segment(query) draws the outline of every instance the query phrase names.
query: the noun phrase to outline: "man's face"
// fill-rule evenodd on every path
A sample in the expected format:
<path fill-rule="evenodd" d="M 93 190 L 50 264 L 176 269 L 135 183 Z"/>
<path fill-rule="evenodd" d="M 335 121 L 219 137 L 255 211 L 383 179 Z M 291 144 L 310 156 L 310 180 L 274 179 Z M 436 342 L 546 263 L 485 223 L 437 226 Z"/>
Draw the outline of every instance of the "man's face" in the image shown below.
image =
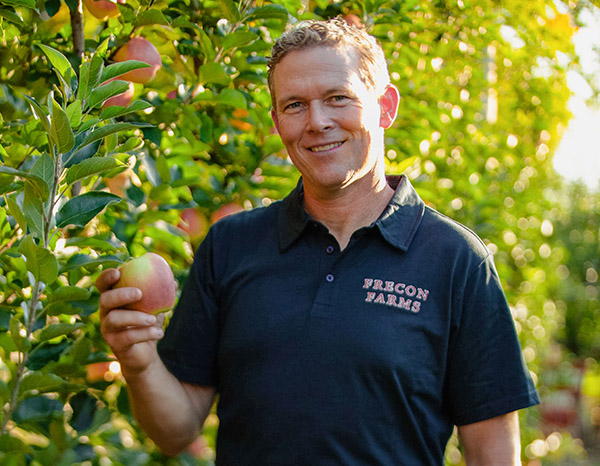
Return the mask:
<path fill-rule="evenodd" d="M 320 189 L 332 190 L 344 188 L 353 182 L 375 172 L 377 167 L 383 163 L 383 130 L 394 121 L 396 107 L 389 109 L 389 99 L 382 99 L 381 104 L 374 90 L 368 88 L 357 73 L 359 63 L 356 51 L 338 48 L 321 46 L 288 53 L 276 66 L 273 77 L 273 83 L 276 99 L 276 108 L 273 112 L 275 124 L 292 161 L 302 174 L 305 186 Z M 391 120 L 385 115 L 392 113 Z"/>

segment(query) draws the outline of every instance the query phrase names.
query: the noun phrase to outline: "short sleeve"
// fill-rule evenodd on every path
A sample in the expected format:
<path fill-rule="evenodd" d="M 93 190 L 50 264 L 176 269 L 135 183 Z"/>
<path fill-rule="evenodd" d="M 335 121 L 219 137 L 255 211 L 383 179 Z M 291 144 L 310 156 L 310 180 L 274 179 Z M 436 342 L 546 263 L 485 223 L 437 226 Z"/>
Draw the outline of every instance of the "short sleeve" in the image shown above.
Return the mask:
<path fill-rule="evenodd" d="M 456 425 L 463 425 L 487 419 L 539 403 L 539 398 L 524 360 L 511 314 L 491 257 L 489 256 L 471 273 L 462 292 L 458 293 L 454 303 L 455 309 L 459 309 L 458 319 L 451 342 L 448 365 L 448 375 L 446 391 L 453 420 Z"/>
<path fill-rule="evenodd" d="M 217 381 L 216 366 L 219 332 L 219 311 L 214 294 L 214 288 L 211 233 L 209 233 L 197 251 L 189 275 L 184 284 L 180 298 L 165 332 L 165 337 L 158 343 L 158 350 L 162 360 L 171 373 L 181 381 L 201 385 L 216 385 Z"/>

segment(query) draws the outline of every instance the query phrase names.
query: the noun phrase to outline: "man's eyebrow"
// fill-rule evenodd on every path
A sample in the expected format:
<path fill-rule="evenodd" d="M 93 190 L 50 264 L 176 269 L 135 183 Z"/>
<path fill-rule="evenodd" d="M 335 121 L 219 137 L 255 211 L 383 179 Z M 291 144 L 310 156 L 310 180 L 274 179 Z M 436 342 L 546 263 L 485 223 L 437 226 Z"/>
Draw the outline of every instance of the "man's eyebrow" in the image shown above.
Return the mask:
<path fill-rule="evenodd" d="M 355 94 L 349 86 L 345 86 L 341 85 L 343 86 L 338 86 L 332 87 L 324 91 L 322 95 L 329 96 L 338 94 L 353 95 Z M 284 96 L 280 98 L 277 98 L 278 104 L 283 104 L 287 102 L 294 101 L 302 101 L 306 99 L 296 94 L 291 94 L 288 96 Z"/>

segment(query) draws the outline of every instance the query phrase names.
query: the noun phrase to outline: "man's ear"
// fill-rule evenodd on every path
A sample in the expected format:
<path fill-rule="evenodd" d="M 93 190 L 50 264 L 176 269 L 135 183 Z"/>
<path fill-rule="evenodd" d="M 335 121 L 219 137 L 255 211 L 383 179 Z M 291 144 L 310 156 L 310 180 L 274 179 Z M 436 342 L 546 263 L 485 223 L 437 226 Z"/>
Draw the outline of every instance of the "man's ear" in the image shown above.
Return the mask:
<path fill-rule="evenodd" d="M 396 118 L 400 99 L 400 94 L 397 88 L 393 84 L 389 84 L 386 89 L 380 100 L 380 127 L 387 129 L 392 125 Z"/>
<path fill-rule="evenodd" d="M 278 133 L 279 133 L 279 124 L 277 116 L 275 110 L 273 110 L 275 109 L 271 110 L 271 115 L 275 126 Z"/>

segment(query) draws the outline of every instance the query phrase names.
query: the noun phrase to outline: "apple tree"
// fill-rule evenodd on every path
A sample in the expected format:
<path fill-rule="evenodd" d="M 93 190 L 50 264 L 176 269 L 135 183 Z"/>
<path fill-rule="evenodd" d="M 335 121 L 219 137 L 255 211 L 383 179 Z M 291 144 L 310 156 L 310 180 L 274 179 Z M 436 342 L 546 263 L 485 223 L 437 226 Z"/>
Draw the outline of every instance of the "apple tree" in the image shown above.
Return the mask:
<path fill-rule="evenodd" d="M 10 464 L 150 464 L 210 464 L 218 418 L 210 414 L 202 437 L 185 453 L 174 459 L 165 459 L 135 426 L 118 366 L 99 333 L 94 279 L 100 270 L 151 250 L 168 259 L 180 284 L 185 278 L 194 250 L 212 222 L 229 212 L 266 205 L 281 198 L 295 186 L 298 176 L 272 126 L 265 63 L 273 40 L 297 20 L 341 15 L 378 36 L 385 50 L 393 82 L 403 95 L 397 121 L 387 133 L 387 160 L 390 173 L 406 173 L 428 204 L 474 229 L 494 253 L 529 365 L 535 375 L 544 370 L 544 357 L 555 335 L 563 335 L 564 299 L 552 292 L 561 284 L 560 266 L 572 245 L 556 237 L 568 220 L 561 213 L 561 180 L 553 173 L 550 159 L 568 119 L 566 69 L 578 67 L 571 41 L 583 2 L 518 1 L 464 0 L 345 1 L 169 0 L 84 0 L 0 0 L 0 163 L 0 265 L 0 399 L 3 404 L 0 461 Z M 153 60 L 152 53 L 132 46 L 143 39 L 159 52 L 160 66 L 154 61 L 152 78 L 139 81 L 124 73 Z M 535 410 L 530 410 L 524 425 L 524 456 L 535 460 L 531 445 L 541 437 Z M 463 461 L 454 438 L 446 454 L 450 465 Z M 124 62 L 119 50 L 129 50 L 137 62 Z M 565 435 L 561 452 L 570 451 L 573 444 Z M 578 283 L 585 277 L 570 275 Z"/>

